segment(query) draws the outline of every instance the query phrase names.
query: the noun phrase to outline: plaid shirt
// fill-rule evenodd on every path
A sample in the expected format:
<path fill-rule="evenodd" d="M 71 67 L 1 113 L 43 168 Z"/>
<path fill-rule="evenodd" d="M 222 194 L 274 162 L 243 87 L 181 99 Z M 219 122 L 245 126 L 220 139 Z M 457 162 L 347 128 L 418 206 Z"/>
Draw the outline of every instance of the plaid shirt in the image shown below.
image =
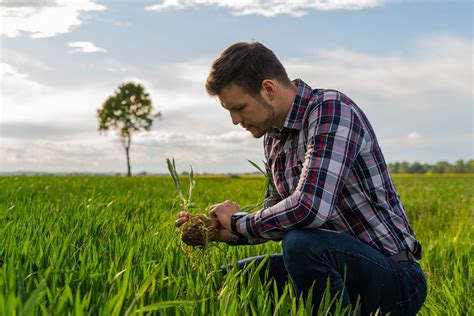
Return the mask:
<path fill-rule="evenodd" d="M 240 220 L 238 229 L 241 234 L 249 239 L 249 243 L 259 243 L 269 239 L 280 240 L 286 232 L 296 228 L 320 228 L 349 233 L 386 255 L 390 255 L 405 250 L 412 251 L 417 259 L 421 259 L 421 248 L 408 222 L 404 209 L 388 171 L 386 164 L 372 127 L 362 110 L 350 99 L 340 92 L 333 90 L 312 89 L 301 80 L 296 80 L 297 88 L 296 97 L 281 130 L 273 129 L 264 136 L 265 155 L 268 164 L 269 174 L 274 185 L 268 188 L 264 205 L 260 211 L 247 215 Z"/>

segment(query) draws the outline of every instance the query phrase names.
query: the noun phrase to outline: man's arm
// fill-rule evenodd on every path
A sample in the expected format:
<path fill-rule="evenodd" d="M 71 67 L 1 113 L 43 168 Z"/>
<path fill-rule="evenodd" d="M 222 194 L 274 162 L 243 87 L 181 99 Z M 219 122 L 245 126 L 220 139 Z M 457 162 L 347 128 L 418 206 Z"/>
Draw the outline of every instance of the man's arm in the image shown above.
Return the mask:
<path fill-rule="evenodd" d="M 247 215 L 239 220 L 237 228 L 242 235 L 248 238 L 263 237 L 269 239 L 280 239 L 286 231 L 299 227 L 321 227 L 331 215 L 338 197 L 355 159 L 360 151 L 363 142 L 364 130 L 360 120 L 350 107 L 337 100 L 325 100 L 309 115 L 309 124 L 307 150 L 301 176 L 297 188 L 293 194 L 273 206 L 263 209 L 258 212 Z"/>

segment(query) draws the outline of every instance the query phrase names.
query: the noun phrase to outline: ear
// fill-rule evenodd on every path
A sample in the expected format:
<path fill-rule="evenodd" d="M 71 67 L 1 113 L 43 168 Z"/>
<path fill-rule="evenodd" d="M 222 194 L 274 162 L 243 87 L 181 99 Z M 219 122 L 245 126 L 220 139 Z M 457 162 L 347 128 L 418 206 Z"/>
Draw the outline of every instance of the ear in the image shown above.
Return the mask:
<path fill-rule="evenodd" d="M 261 88 L 263 94 L 267 95 L 270 100 L 272 100 L 275 98 L 277 90 L 277 86 L 275 81 L 270 79 L 266 79 L 262 81 Z"/>

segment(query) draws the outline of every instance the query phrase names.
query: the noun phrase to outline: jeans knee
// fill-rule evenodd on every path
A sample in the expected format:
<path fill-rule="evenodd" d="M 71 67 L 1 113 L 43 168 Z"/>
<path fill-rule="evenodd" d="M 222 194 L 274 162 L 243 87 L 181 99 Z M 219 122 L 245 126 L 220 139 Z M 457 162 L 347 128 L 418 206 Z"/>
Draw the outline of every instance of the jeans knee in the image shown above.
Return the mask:
<path fill-rule="evenodd" d="M 310 247 L 311 239 L 307 235 L 305 230 L 296 229 L 287 233 L 284 237 L 282 243 L 284 264 L 288 272 L 294 281 L 297 281 L 300 277 L 304 277 L 306 269 L 311 266 L 310 261 L 311 261 L 309 247 Z"/>
<path fill-rule="evenodd" d="M 283 255 L 285 261 L 285 265 L 288 265 L 290 270 L 292 265 L 297 265 L 299 269 L 308 265 L 314 265 L 315 262 L 319 262 L 321 265 L 325 263 L 324 257 L 328 250 L 334 249 L 335 245 L 334 236 L 334 232 L 332 232 L 320 229 L 297 229 L 289 231 L 284 237 L 282 243 Z"/>
<path fill-rule="evenodd" d="M 284 256 L 290 256 L 290 257 L 303 255 L 307 249 L 304 236 L 304 232 L 298 229 L 294 229 L 285 234 L 283 238 L 282 244 L 283 252 Z"/>

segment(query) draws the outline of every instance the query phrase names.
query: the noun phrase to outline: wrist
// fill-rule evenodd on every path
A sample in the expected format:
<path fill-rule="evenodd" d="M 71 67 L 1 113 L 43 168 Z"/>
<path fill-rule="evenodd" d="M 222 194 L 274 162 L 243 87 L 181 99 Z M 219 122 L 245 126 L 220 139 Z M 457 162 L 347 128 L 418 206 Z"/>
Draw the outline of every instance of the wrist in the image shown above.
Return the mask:
<path fill-rule="evenodd" d="M 239 226 L 240 222 L 244 216 L 248 215 L 248 213 L 242 212 L 236 212 L 238 213 L 234 213 L 231 217 L 231 232 L 237 236 L 245 238 L 240 232 L 239 230 Z"/>

